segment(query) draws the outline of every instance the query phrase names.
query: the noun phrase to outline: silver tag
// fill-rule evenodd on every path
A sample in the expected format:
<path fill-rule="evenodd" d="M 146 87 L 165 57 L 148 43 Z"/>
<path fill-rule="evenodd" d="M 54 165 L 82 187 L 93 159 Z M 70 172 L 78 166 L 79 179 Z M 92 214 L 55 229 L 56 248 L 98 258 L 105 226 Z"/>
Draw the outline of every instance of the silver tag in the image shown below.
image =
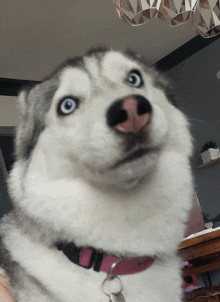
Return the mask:
<path fill-rule="evenodd" d="M 120 294 L 115 295 L 117 294 L 110 294 L 110 301 L 108 302 L 125 302 L 125 299 L 122 293 L 118 293 Z"/>

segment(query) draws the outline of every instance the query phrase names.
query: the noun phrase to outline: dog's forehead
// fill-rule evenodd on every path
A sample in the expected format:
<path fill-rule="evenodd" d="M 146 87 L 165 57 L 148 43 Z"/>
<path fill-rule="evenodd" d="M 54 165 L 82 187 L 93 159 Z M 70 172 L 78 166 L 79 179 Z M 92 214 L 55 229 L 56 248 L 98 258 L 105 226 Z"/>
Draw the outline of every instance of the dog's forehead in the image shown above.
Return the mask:
<path fill-rule="evenodd" d="M 110 52 L 106 52 L 105 56 L 103 58 L 103 63 L 102 63 L 104 68 L 113 68 L 117 66 L 120 68 L 122 67 L 128 69 L 129 69 L 135 66 L 138 67 L 140 67 L 140 62 L 138 61 L 133 57 L 130 57 L 126 55 L 128 54 L 118 51 L 108 51 Z"/>
<path fill-rule="evenodd" d="M 64 69 L 60 76 L 60 84 L 56 93 L 56 98 L 62 97 L 63 93 L 67 95 L 72 93 L 70 92 L 74 92 L 74 95 L 80 97 L 81 93 L 88 90 L 90 87 L 90 81 L 88 73 L 82 68 L 72 67 L 69 66 Z"/>
<path fill-rule="evenodd" d="M 135 60 L 124 55 L 123 53 L 115 51 L 108 51 L 100 55 L 96 54 L 90 55 L 83 57 L 83 63 L 80 67 L 76 66 L 67 65 L 63 70 L 60 76 L 60 85 L 56 94 L 59 97 L 59 91 L 63 93 L 68 93 L 72 91 L 79 96 L 83 92 L 90 89 L 91 85 L 100 86 L 100 87 L 104 84 L 106 84 L 106 80 L 109 80 L 113 82 L 117 82 L 118 80 L 123 79 L 126 75 L 131 69 L 140 68 L 140 64 Z"/>
<path fill-rule="evenodd" d="M 90 74 L 94 77 L 96 78 L 105 76 L 103 77 L 111 78 L 111 74 L 115 78 L 115 75 L 121 76 L 119 75 L 124 74 L 131 70 L 131 69 L 140 68 L 140 64 L 134 59 L 130 58 L 123 53 L 118 51 L 107 51 L 101 56 L 94 56 L 96 55 L 85 57 L 84 60 L 85 67 Z"/>

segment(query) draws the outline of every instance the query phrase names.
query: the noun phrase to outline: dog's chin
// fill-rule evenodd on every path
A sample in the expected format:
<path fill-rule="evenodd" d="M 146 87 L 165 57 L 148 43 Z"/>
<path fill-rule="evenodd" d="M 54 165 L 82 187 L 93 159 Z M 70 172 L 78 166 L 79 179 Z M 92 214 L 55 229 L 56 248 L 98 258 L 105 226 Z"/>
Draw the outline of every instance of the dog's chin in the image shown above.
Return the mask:
<path fill-rule="evenodd" d="M 115 174 L 115 178 L 122 181 L 128 185 L 130 186 L 133 185 L 133 186 L 141 181 L 147 174 L 151 172 L 155 165 L 157 161 L 158 157 L 158 153 L 156 152 L 152 152 L 145 150 L 142 151 L 133 153 L 127 157 L 117 162 L 117 163 L 111 171 Z"/>
<path fill-rule="evenodd" d="M 121 159 L 114 164 L 110 169 L 114 170 L 121 166 L 134 162 L 148 154 L 152 152 L 154 150 L 145 148 L 140 148 L 133 152 L 128 155 L 122 159 Z"/>
<path fill-rule="evenodd" d="M 147 174 L 151 172 L 155 165 L 157 161 L 159 152 L 155 149 L 138 149 L 125 157 L 117 161 L 113 165 L 109 165 L 108 168 L 102 169 L 93 168 L 87 165 L 87 172 L 84 176 L 92 182 L 95 183 L 118 186 L 120 187 L 131 188 L 137 185 Z"/>

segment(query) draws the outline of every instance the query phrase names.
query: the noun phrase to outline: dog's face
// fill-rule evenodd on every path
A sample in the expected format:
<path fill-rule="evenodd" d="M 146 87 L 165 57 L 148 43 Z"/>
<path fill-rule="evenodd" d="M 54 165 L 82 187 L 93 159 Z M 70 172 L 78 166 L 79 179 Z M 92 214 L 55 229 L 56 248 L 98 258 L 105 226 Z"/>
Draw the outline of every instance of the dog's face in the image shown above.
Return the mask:
<path fill-rule="evenodd" d="M 65 64 L 51 77 L 28 92 L 21 94 L 21 108 L 23 112 L 17 136 L 17 158 L 28 162 L 39 170 L 43 169 L 50 179 L 82 177 L 95 182 L 103 182 L 113 184 L 135 184 L 149 173 L 159 160 L 161 152 L 170 148 L 186 154 L 191 152 L 186 120 L 182 113 L 168 100 L 162 86 L 166 84 L 159 76 L 134 57 L 114 51 L 98 51 L 76 60 Z"/>

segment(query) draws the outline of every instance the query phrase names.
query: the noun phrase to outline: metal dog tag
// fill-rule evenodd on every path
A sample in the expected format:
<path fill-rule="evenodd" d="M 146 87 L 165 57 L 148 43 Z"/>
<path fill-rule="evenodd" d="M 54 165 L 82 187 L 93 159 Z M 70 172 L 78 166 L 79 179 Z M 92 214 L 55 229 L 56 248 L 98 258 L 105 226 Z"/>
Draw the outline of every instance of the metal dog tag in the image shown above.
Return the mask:
<path fill-rule="evenodd" d="M 122 293 L 118 293 L 120 294 L 115 295 L 117 294 L 110 294 L 110 301 L 108 302 L 125 302 L 125 299 Z"/>

